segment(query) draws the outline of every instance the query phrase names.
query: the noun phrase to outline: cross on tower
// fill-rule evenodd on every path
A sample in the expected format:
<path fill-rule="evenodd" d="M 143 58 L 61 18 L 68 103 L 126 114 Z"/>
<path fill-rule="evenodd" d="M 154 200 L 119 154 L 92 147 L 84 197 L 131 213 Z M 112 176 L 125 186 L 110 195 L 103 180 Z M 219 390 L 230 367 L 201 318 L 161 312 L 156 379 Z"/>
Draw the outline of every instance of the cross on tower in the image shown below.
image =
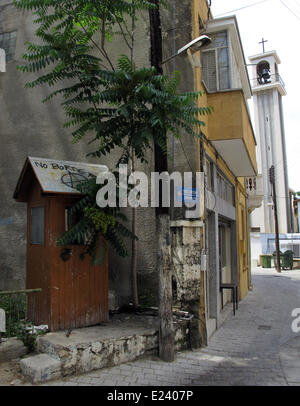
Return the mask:
<path fill-rule="evenodd" d="M 264 39 L 263 37 L 261 42 L 258 43 L 261 44 L 262 44 L 263 50 L 263 54 L 265 51 L 265 44 L 264 46 L 265 42 L 268 42 L 268 40 L 264 40 Z"/>

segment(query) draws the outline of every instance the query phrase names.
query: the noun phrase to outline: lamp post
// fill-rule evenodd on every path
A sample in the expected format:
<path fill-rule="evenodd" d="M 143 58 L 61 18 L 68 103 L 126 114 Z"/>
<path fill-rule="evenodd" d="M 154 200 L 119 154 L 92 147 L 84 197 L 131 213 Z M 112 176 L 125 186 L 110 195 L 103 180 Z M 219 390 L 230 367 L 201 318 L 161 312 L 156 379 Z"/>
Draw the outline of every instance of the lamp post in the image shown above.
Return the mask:
<path fill-rule="evenodd" d="M 193 40 L 179 49 L 176 53 L 169 57 L 163 60 L 160 64 L 161 67 L 164 63 L 165 63 L 176 57 L 185 51 L 189 50 L 189 48 L 192 52 L 196 52 L 198 51 L 203 47 L 209 45 L 211 42 L 211 38 L 205 35 L 202 35 Z"/>

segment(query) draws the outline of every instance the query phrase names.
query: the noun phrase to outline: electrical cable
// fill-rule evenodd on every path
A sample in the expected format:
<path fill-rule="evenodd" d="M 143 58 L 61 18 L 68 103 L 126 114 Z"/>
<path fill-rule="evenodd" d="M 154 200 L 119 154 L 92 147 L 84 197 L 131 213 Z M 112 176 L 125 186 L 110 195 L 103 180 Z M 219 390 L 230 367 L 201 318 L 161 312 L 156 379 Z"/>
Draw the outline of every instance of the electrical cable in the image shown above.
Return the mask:
<path fill-rule="evenodd" d="M 295 16 L 299 21 L 300 19 L 300 17 L 295 14 L 283 1 L 284 0 L 280 0 L 280 1 L 282 4 L 283 5 Z"/>
<path fill-rule="evenodd" d="M 243 7 L 236 9 L 234 9 L 230 11 L 219 14 L 215 16 L 214 17 L 214 18 L 224 15 L 234 12 L 238 11 L 251 7 L 264 3 L 270 0 L 262 0 L 264 1 L 260 1 Z"/>
<path fill-rule="evenodd" d="M 299 8 L 300 8 L 300 3 L 296 0 L 294 0 L 294 1 Z"/>
<path fill-rule="evenodd" d="M 183 145 L 181 138 L 180 136 L 179 140 L 183 151 L 187 162 L 192 172 L 193 172 L 193 169 L 188 158 L 184 148 Z"/>
<path fill-rule="evenodd" d="M 294 8 L 298 10 L 296 11 L 299 11 L 300 12 L 298 9 L 299 7 L 300 10 L 300 4 L 295 0 L 294 0 L 294 4 L 293 7 L 296 7 Z"/>

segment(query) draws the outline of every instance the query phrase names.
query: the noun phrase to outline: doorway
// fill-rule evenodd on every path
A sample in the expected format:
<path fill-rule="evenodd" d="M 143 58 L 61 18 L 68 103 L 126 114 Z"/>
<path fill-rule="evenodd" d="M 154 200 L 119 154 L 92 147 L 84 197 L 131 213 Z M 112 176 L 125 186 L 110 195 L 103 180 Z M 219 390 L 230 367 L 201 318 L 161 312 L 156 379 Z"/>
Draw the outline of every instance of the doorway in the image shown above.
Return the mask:
<path fill-rule="evenodd" d="M 232 251 L 231 238 L 231 226 L 230 222 L 220 221 L 219 222 L 218 230 L 219 234 L 219 292 L 220 296 L 219 305 L 222 301 L 221 295 L 223 294 L 223 302 L 225 306 L 225 304 L 231 301 L 231 292 L 227 290 L 223 290 L 223 293 L 221 292 L 220 287 L 221 283 L 232 283 L 232 259 L 231 255 Z"/>

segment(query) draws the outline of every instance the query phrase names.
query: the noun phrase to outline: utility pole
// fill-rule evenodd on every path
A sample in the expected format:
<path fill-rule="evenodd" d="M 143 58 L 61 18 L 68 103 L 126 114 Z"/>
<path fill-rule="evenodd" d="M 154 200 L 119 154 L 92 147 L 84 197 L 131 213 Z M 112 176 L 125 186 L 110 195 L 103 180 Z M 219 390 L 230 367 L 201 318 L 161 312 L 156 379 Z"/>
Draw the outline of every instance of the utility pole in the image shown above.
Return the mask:
<path fill-rule="evenodd" d="M 275 169 L 273 164 L 269 170 L 269 174 L 270 182 L 272 186 L 272 194 L 274 211 L 275 229 L 275 242 L 276 248 L 277 268 L 277 272 L 281 272 L 280 259 L 279 239 L 278 226 L 277 202 L 276 196 L 275 175 Z"/>
<path fill-rule="evenodd" d="M 157 265 L 158 269 L 159 285 L 159 317 L 160 321 L 159 332 L 159 357 L 166 362 L 172 362 L 175 358 L 175 350 L 173 318 L 172 293 L 171 247 L 170 244 L 170 217 L 168 208 L 162 206 L 162 186 L 160 181 L 159 190 L 159 207 L 156 208 L 157 229 L 158 239 L 158 261 Z M 151 65 L 155 67 L 158 74 L 163 75 L 162 62 L 162 57 L 163 53 L 162 44 L 162 34 L 159 5 L 161 0 L 150 0 L 156 7 L 149 10 L 150 28 L 151 54 Z M 154 148 L 154 156 L 155 172 L 161 173 L 168 171 L 168 161 L 166 156 L 159 145 L 155 143 Z"/>

